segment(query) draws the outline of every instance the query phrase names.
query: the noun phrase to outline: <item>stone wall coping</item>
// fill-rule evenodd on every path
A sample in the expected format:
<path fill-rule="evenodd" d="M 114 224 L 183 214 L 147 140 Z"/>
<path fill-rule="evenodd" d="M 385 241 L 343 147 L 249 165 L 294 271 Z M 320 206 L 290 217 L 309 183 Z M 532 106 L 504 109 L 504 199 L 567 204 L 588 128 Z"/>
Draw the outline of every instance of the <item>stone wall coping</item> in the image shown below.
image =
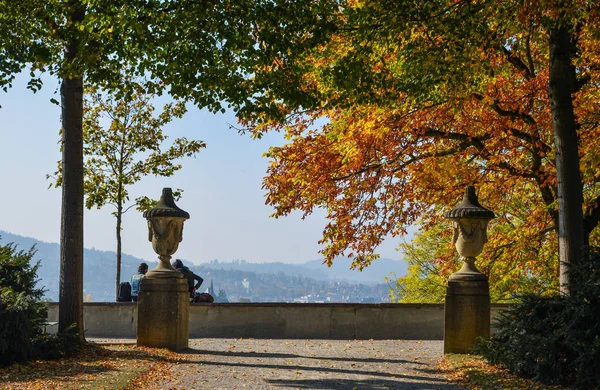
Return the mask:
<path fill-rule="evenodd" d="M 444 304 L 342 303 L 279 303 L 275 302 L 231 303 L 190 303 L 184 302 L 189 310 L 189 336 L 195 338 L 279 338 L 302 339 L 417 339 L 431 340 L 444 338 Z M 87 337 L 122 338 L 135 338 L 137 333 L 137 322 L 140 310 L 138 303 L 130 302 L 84 302 L 84 320 Z M 48 305 L 48 322 L 58 321 L 59 303 L 51 301 Z M 497 318 L 497 313 L 505 311 L 509 306 L 508 304 L 491 305 L 491 315 Z M 492 319 L 492 329 L 496 322 Z"/>
<path fill-rule="evenodd" d="M 337 307 L 374 308 L 396 308 L 400 307 L 409 308 L 443 308 L 445 303 L 299 303 L 293 302 L 289 303 L 285 302 L 237 302 L 233 303 L 192 303 L 189 305 L 201 307 L 206 306 L 229 307 L 318 307 L 328 307 L 326 308 Z M 138 305 L 135 302 L 85 302 L 84 306 L 129 306 Z M 508 308 L 512 304 L 504 303 L 492 303 L 490 307 L 497 308 Z M 59 305 L 59 302 L 47 302 L 48 305 Z"/>

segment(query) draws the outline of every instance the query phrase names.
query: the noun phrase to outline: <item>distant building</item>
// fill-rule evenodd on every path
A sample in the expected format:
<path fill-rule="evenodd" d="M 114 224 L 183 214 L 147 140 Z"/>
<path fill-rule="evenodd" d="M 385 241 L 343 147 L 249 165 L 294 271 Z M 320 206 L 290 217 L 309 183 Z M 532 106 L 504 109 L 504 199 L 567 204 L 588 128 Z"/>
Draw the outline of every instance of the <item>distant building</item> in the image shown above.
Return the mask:
<path fill-rule="evenodd" d="M 325 303 L 326 301 L 322 299 L 319 295 L 307 294 L 309 295 L 302 296 L 299 298 L 292 299 L 294 303 Z"/>
<path fill-rule="evenodd" d="M 361 303 L 377 303 L 381 302 L 381 299 L 374 297 L 365 297 L 360 300 Z"/>
<path fill-rule="evenodd" d="M 212 297 L 216 297 L 217 295 L 215 294 L 213 282 L 212 277 L 211 280 L 210 286 L 208 290 L 208 292 Z"/>
<path fill-rule="evenodd" d="M 220 303 L 229 303 L 229 301 L 226 293 L 225 290 L 221 289 L 219 289 L 219 293 L 218 294 L 215 298 L 215 301 L 213 302 Z"/>

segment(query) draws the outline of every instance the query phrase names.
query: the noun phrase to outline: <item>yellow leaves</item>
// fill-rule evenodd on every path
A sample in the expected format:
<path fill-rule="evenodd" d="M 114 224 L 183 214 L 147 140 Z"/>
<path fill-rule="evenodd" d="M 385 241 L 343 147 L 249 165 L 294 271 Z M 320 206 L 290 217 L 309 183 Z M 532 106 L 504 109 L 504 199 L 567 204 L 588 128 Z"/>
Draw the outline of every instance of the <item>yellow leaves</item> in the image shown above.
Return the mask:
<path fill-rule="evenodd" d="M 482 103 L 487 104 L 485 105 L 492 106 L 494 103 L 494 98 L 488 95 L 484 95 L 483 100 L 482 98 Z"/>
<path fill-rule="evenodd" d="M 494 40 L 478 47 L 471 42 L 463 47 L 450 47 L 449 42 L 465 43 L 448 34 L 448 25 L 404 25 L 402 32 L 389 25 L 381 40 L 361 40 L 361 34 L 338 34 L 303 58 L 306 71 L 301 80 L 317 90 L 327 111 L 302 112 L 307 117 L 300 123 L 270 123 L 260 130 L 285 128 L 288 144 L 269 155 L 272 159 L 265 183 L 268 203 L 276 206 L 276 215 L 285 215 L 295 209 L 309 214 L 315 207 L 327 207 L 329 223 L 324 229 L 323 240 L 328 261 L 341 252 L 356 254 L 360 265 L 381 236 L 401 232 L 405 226 L 423 217 L 428 228 L 439 221 L 440 209 L 459 199 L 465 185 L 474 184 L 502 216 L 495 224 L 488 254 L 495 260 L 482 265 L 504 277 L 494 280 L 497 285 L 513 283 L 519 272 L 529 272 L 535 280 L 527 288 L 539 288 L 552 273 L 553 262 L 556 177 L 552 120 L 548 96 L 547 37 L 532 24 L 532 9 L 507 10 L 503 5 L 480 12 L 486 17 L 485 30 L 495 31 Z M 583 25 L 577 42 L 581 47 L 575 62 L 578 77 L 590 77 L 591 81 L 576 95 L 576 115 L 580 123 L 581 163 L 586 200 L 588 204 L 600 194 L 600 117 L 598 113 L 600 65 L 598 36 L 591 33 L 598 27 Z M 328 122 L 313 133 L 308 131 L 317 115 Z M 365 75 L 382 77 L 364 86 Z M 362 2 L 354 1 L 355 12 L 359 13 Z M 443 264 L 440 272 L 446 272 L 452 264 Z"/>

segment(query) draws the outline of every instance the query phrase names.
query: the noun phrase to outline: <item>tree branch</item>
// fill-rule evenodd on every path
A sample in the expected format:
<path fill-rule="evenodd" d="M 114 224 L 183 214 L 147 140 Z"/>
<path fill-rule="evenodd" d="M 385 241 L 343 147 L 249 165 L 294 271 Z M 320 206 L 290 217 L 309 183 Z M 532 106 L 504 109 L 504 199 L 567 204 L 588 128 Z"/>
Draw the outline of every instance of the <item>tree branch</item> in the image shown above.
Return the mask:
<path fill-rule="evenodd" d="M 574 91 L 575 93 L 578 92 L 586 85 L 591 81 L 591 75 L 589 74 L 587 74 L 580 78 L 576 78 L 574 87 Z"/>
<path fill-rule="evenodd" d="M 528 32 L 528 36 L 526 42 L 526 54 L 529 66 L 529 69 L 531 73 L 532 77 L 536 77 L 535 71 L 535 67 L 531 51 L 531 38 L 533 30 L 533 26 L 530 26 L 530 28 Z"/>
<path fill-rule="evenodd" d="M 441 151 L 437 151 L 422 153 L 415 155 L 409 155 L 408 159 L 404 161 L 398 166 L 393 168 L 390 172 L 396 172 L 415 162 L 428 158 L 442 157 L 459 153 L 465 151 L 470 147 L 474 147 L 478 151 L 478 155 L 485 160 L 489 160 L 491 155 L 485 146 L 484 141 L 492 137 L 489 135 L 484 135 L 479 137 L 475 137 L 460 133 L 446 132 L 431 128 L 428 128 L 422 135 L 433 138 L 455 140 L 460 142 L 456 147 Z M 407 155 L 403 150 L 398 153 L 391 159 L 366 165 L 354 171 L 342 176 L 334 176 L 330 179 L 336 181 L 345 180 L 351 177 L 359 175 L 369 171 L 379 170 L 385 165 L 389 165 L 396 162 Z M 511 175 L 526 178 L 535 178 L 535 174 L 526 170 L 517 168 L 503 161 L 496 164 L 500 168 L 508 171 Z"/>
<path fill-rule="evenodd" d="M 536 153 L 536 149 L 534 149 L 532 155 L 533 160 L 532 171 L 534 174 L 534 179 L 537 185 L 543 200 L 554 222 L 554 226 L 558 226 L 558 209 L 552 206 L 556 203 L 556 191 L 548 184 L 547 175 L 542 169 L 542 159 L 540 155 Z"/>
<path fill-rule="evenodd" d="M 515 128 L 510 128 L 507 132 L 524 141 L 525 141 L 531 145 L 531 149 L 535 151 L 539 150 L 540 151 L 545 154 L 552 152 L 552 148 L 537 137 L 522 131 Z"/>
<path fill-rule="evenodd" d="M 137 205 L 135 203 L 129 206 L 124 210 L 123 209 L 122 214 L 124 214 L 130 209 L 135 206 Z"/>
<path fill-rule="evenodd" d="M 599 196 L 586 208 L 584 216 L 584 233 L 589 235 L 595 227 L 597 227 L 600 222 L 600 196 Z"/>
<path fill-rule="evenodd" d="M 498 101 L 494 98 L 494 103 L 489 106 L 498 114 L 503 117 L 509 117 L 515 119 L 520 119 L 529 124 L 536 124 L 535 119 L 529 115 L 522 112 L 510 110 L 506 110 L 500 107 Z M 478 93 L 474 93 L 473 96 L 479 101 L 483 101 L 484 97 Z"/>
<path fill-rule="evenodd" d="M 461 140 L 461 145 L 472 146 L 478 150 L 479 156 L 486 160 L 490 160 L 491 155 L 483 142 L 483 141 L 492 137 L 489 135 L 485 135 L 478 137 L 473 137 L 465 134 L 457 133 L 447 133 L 433 129 L 428 129 L 424 135 L 435 136 L 442 138 Z M 498 167 L 507 171 L 514 176 L 526 178 L 533 178 L 535 175 L 531 172 L 528 173 L 526 170 L 516 168 L 504 161 L 497 162 Z"/>
<path fill-rule="evenodd" d="M 533 79 L 535 76 L 534 70 L 529 68 L 513 51 L 509 50 L 506 46 L 502 45 L 501 50 L 506 57 L 508 62 L 512 64 L 516 69 L 525 73 L 525 77 L 529 80 Z"/>

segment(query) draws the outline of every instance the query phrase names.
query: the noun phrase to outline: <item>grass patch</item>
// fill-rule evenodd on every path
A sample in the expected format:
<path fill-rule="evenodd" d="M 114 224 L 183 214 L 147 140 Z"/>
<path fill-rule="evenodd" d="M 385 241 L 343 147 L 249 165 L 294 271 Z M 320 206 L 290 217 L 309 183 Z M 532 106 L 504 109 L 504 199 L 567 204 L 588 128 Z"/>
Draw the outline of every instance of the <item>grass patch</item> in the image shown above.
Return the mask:
<path fill-rule="evenodd" d="M 532 380 L 522 378 L 511 373 L 507 370 L 488 364 L 483 357 L 474 355 L 446 354 L 439 364 L 439 368 L 449 379 L 458 383 L 470 389 L 493 390 L 499 389 L 554 390 L 562 390 L 567 388 L 557 386 L 550 386 L 541 384 Z"/>
<path fill-rule="evenodd" d="M 114 389 L 141 388 L 158 376 L 164 375 L 167 371 L 173 353 L 166 350 L 123 345 L 100 346 L 88 344 L 80 352 L 71 357 L 53 361 L 34 361 L 21 364 L 16 364 L 3 368 L 0 372 L 0 388 L 17 389 Z"/>

